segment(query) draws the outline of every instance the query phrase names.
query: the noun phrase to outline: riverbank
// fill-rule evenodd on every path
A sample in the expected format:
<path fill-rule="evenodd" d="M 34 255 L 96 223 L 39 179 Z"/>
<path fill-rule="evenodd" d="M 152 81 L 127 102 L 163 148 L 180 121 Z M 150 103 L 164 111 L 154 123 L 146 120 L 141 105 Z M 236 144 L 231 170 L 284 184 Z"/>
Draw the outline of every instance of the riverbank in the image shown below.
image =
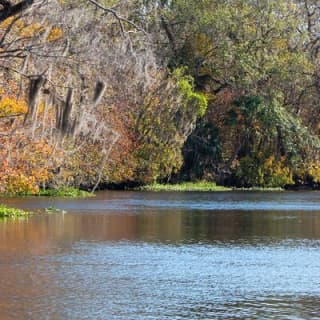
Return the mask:
<path fill-rule="evenodd" d="M 306 191 L 319 190 L 319 186 L 308 186 L 304 185 L 298 186 L 272 187 L 251 187 L 245 188 L 233 187 L 229 187 L 218 185 L 214 182 L 202 181 L 196 182 L 182 182 L 173 184 L 169 183 L 165 184 L 157 183 L 146 185 L 139 185 L 136 183 L 110 184 L 104 185 L 96 191 L 110 190 L 125 191 L 141 191 L 164 192 L 218 192 L 237 191 L 260 192 L 298 191 Z M 56 189 L 41 189 L 37 194 L 25 193 L 15 193 L 5 194 L 7 193 L 0 194 L 0 197 L 27 197 L 31 196 L 36 197 L 55 197 L 78 198 L 82 198 L 95 197 L 95 193 L 72 187 L 64 187 Z"/>
<path fill-rule="evenodd" d="M 231 186 L 229 187 L 217 185 L 216 183 L 212 182 L 201 181 L 199 182 L 184 182 L 173 184 L 162 184 L 158 183 L 142 186 L 135 187 L 121 188 L 115 190 L 125 190 L 148 191 L 178 191 L 185 192 L 192 191 L 205 192 L 228 191 L 237 191 L 260 192 L 268 192 L 291 191 L 320 191 L 320 185 L 289 185 L 282 187 L 264 187 L 260 186 L 246 187 L 239 187 Z"/>
<path fill-rule="evenodd" d="M 209 192 L 230 191 L 247 191 L 252 192 L 250 191 L 258 192 L 256 191 L 267 192 L 280 191 L 284 191 L 287 189 L 280 187 L 257 187 L 243 188 L 220 186 L 213 182 L 199 181 L 201 182 L 186 182 L 174 184 L 161 184 L 157 183 L 138 187 L 133 189 L 139 191 L 165 191 L 190 192 L 194 191 L 201 192 Z"/>
<path fill-rule="evenodd" d="M 224 191 L 229 191 L 233 190 L 232 188 L 221 186 L 216 185 L 216 183 L 212 182 L 208 182 L 202 181 L 200 182 L 187 182 L 175 184 L 157 184 L 159 183 L 139 187 L 135 189 L 141 191 L 183 191 L 181 192 L 190 191 L 188 192 L 195 191 L 201 191 L 206 192 L 213 191 L 211 192 Z"/>
<path fill-rule="evenodd" d="M 0 197 L 16 197 L 16 196 L 20 197 L 29 196 L 50 197 L 67 197 L 74 198 L 95 197 L 94 193 L 83 190 L 77 189 L 79 188 L 67 187 L 61 187 L 63 188 L 53 189 L 40 189 L 39 192 L 35 193 L 22 193 L 18 192 L 14 193 L 4 193 L 0 194 Z"/>
<path fill-rule="evenodd" d="M 79 189 L 71 187 L 64 187 L 66 188 L 52 189 L 45 189 L 40 191 L 38 195 L 38 196 L 57 197 L 70 197 L 74 198 L 83 197 L 93 197 L 95 196 L 94 193 Z"/>

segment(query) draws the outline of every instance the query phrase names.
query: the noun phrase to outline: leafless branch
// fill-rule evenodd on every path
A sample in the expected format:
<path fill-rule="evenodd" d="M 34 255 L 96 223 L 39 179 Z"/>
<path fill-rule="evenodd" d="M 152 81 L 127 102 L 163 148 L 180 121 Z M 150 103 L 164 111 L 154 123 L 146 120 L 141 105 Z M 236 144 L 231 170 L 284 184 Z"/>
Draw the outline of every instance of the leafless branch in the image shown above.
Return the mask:
<path fill-rule="evenodd" d="M 95 6 L 97 6 L 95 7 L 102 10 L 105 12 L 112 14 L 114 17 L 119 23 L 122 33 L 125 33 L 125 31 L 123 23 L 126 23 L 133 27 L 137 30 L 146 34 L 145 30 L 136 24 L 132 21 L 118 14 L 117 11 L 112 8 L 109 8 L 105 7 L 96 1 L 94 0 L 87 0 L 87 1 Z"/>
<path fill-rule="evenodd" d="M 8 18 L 12 16 L 14 16 L 21 13 L 30 7 L 34 4 L 34 0 L 24 0 L 14 5 L 9 1 L 7 0 L 0 0 L 0 3 L 3 7 L 4 8 L 0 10 L 0 22 L 2 22 Z"/>

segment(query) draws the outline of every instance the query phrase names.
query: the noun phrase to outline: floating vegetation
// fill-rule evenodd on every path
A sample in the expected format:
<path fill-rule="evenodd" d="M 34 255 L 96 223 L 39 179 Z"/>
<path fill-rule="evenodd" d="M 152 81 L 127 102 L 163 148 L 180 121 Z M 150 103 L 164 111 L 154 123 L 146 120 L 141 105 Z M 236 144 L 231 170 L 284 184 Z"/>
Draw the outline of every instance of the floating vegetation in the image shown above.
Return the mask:
<path fill-rule="evenodd" d="M 19 217 L 23 217 L 27 216 L 31 214 L 31 212 L 29 212 L 19 209 L 15 208 L 11 208 L 1 204 L 0 207 L 0 218 L 13 217 L 11 218 Z"/>
<path fill-rule="evenodd" d="M 53 206 L 52 206 L 45 208 L 45 212 L 48 213 L 59 213 L 59 212 L 64 214 L 68 212 L 67 211 L 62 209 L 59 209 Z"/>

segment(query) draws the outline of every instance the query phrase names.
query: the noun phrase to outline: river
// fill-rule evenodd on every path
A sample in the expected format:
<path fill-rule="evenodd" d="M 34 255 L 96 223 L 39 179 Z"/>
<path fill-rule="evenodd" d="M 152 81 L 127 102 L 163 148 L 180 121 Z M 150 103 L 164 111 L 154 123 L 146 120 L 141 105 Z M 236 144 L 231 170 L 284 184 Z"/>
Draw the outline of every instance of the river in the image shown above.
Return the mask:
<path fill-rule="evenodd" d="M 37 214 L 24 219 L 12 220 L 8 219 L 0 220 L 0 320 L 23 319 L 78 319 L 129 320 L 228 319 L 320 319 L 320 192 L 242 192 L 190 193 L 116 192 L 99 192 L 95 198 L 82 199 L 44 198 L 2 198 L 1 202 L 20 208 L 36 210 L 52 206 L 68 211 L 48 214 Z"/>

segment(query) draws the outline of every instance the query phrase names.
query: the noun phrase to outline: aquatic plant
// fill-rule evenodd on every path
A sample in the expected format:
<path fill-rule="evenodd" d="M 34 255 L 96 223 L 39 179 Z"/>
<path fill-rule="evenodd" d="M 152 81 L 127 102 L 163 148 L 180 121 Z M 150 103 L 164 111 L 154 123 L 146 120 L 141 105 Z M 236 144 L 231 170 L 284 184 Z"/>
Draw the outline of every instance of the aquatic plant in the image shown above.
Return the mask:
<path fill-rule="evenodd" d="M 30 214 L 31 213 L 20 209 L 7 207 L 7 206 L 0 204 L 0 218 L 9 217 L 19 217 L 26 216 Z"/>
<path fill-rule="evenodd" d="M 65 210 L 59 209 L 53 206 L 52 206 L 45 208 L 46 213 L 57 213 L 59 212 L 64 214 L 67 213 Z"/>
<path fill-rule="evenodd" d="M 39 193 L 40 196 L 60 197 L 70 197 L 74 198 L 81 197 L 93 197 L 94 195 L 95 194 L 86 191 L 71 187 L 62 187 L 64 188 L 53 189 L 49 189 L 41 190 Z"/>

